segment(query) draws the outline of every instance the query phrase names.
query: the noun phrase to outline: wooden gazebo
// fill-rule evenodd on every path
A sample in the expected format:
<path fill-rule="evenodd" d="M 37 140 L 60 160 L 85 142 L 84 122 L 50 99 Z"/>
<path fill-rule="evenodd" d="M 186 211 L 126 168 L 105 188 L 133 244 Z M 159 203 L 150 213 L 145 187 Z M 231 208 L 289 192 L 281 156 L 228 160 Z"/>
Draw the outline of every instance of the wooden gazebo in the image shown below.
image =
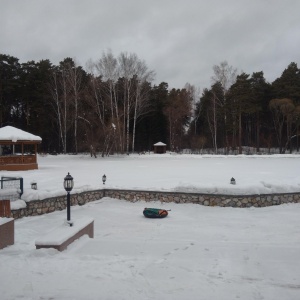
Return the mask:
<path fill-rule="evenodd" d="M 0 170 L 15 171 L 29 170 L 38 169 L 37 156 L 37 145 L 43 140 L 39 137 L 29 133 L 11 126 L 7 126 L 0 128 Z"/>
<path fill-rule="evenodd" d="M 155 144 L 154 145 L 154 153 L 158 154 L 162 154 L 166 153 L 166 144 L 162 143 L 163 142 L 159 142 Z"/>

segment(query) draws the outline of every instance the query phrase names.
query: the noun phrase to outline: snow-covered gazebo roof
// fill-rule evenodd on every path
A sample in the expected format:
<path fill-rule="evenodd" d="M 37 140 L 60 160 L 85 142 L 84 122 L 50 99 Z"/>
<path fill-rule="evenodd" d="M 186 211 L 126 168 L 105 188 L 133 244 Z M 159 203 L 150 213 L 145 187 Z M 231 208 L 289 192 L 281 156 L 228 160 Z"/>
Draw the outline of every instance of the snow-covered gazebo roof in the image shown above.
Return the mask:
<path fill-rule="evenodd" d="M 39 143 L 42 141 L 41 137 L 37 136 L 19 129 L 11 126 L 7 126 L 0 128 L 0 141 L 11 142 L 15 143 L 20 142 L 31 141 L 35 143 Z"/>
<path fill-rule="evenodd" d="M 166 144 L 162 143 L 163 142 L 159 142 L 155 144 L 154 145 L 154 153 L 155 153 L 159 154 L 166 153 Z"/>

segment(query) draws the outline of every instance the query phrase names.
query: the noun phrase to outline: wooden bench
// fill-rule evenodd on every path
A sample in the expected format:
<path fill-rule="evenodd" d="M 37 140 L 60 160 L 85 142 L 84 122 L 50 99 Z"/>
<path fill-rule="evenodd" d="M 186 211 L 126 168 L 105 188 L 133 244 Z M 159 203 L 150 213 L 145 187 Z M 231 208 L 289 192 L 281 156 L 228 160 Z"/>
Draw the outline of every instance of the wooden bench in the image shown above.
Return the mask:
<path fill-rule="evenodd" d="M 59 250 L 57 251 L 62 251 L 66 249 L 71 243 L 86 234 L 91 238 L 95 237 L 94 236 L 94 219 L 90 218 L 84 218 L 80 219 L 76 219 L 71 227 L 69 224 L 63 224 L 42 237 L 36 240 L 35 243 L 36 249 L 47 248 L 53 248 Z"/>

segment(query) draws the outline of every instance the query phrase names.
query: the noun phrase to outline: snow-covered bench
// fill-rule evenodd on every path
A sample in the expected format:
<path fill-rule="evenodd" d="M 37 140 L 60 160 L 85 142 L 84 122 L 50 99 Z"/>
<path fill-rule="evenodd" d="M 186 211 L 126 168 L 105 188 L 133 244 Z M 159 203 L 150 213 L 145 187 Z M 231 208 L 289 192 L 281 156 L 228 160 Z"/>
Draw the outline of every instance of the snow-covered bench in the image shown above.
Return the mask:
<path fill-rule="evenodd" d="M 91 238 L 95 237 L 94 236 L 94 219 L 90 218 L 84 218 L 80 219 L 76 219 L 71 227 L 67 224 L 63 224 L 42 237 L 36 240 L 35 243 L 36 249 L 47 248 L 54 248 L 58 250 L 58 251 L 62 251 L 66 249 L 72 242 L 78 239 L 82 236 L 86 234 Z"/>

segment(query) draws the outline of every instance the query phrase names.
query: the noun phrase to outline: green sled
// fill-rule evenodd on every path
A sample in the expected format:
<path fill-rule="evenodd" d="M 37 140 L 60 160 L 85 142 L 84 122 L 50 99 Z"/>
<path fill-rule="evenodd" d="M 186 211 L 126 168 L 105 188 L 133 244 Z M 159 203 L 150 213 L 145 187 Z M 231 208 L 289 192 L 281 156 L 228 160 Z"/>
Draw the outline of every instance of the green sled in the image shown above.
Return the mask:
<path fill-rule="evenodd" d="M 163 209 L 151 208 L 145 208 L 143 212 L 144 216 L 148 218 L 163 218 L 167 216 L 168 215 L 168 211 Z"/>

